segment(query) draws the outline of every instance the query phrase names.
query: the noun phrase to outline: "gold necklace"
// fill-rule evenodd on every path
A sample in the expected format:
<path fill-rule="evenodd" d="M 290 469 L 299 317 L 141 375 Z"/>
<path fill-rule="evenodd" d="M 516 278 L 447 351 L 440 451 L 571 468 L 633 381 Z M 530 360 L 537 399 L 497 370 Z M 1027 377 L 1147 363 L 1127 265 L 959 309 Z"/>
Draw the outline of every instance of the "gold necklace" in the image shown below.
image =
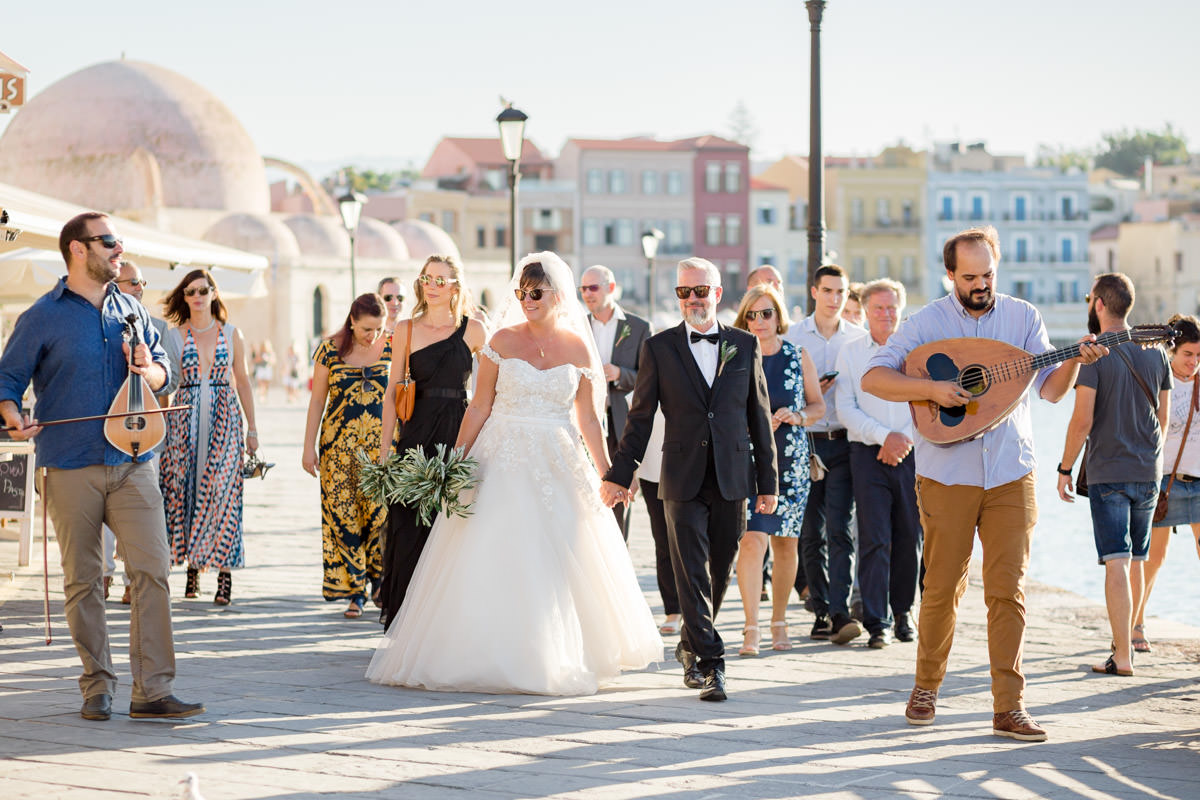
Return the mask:
<path fill-rule="evenodd" d="M 545 358 L 545 354 L 544 350 L 536 338 L 527 329 L 527 333 L 529 337 L 534 343 L 538 350 L 540 358 Z"/>

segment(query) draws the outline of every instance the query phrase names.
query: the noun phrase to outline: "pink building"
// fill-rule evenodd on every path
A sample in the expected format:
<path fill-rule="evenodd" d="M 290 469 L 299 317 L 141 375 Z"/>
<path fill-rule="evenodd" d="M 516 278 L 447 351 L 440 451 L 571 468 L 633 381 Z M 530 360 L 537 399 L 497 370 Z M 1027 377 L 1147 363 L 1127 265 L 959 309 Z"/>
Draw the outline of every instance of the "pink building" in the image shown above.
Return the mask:
<path fill-rule="evenodd" d="M 507 191 L 508 161 L 504 158 L 499 138 L 444 137 L 437 145 L 422 171 L 421 178 L 437 180 L 441 188 L 458 189 L 470 192 Z M 522 180 L 548 180 L 552 177 L 553 165 L 530 140 L 524 140 L 520 168 Z"/>
<path fill-rule="evenodd" d="M 721 269 L 725 277 L 724 286 L 740 288 L 744 283 L 749 257 L 749 148 L 736 142 L 710 135 L 682 141 L 677 144 L 688 143 L 694 153 L 693 172 L 694 200 L 694 228 L 697 232 L 695 254 L 711 261 Z M 741 293 L 732 292 L 725 300 L 731 301 Z"/>

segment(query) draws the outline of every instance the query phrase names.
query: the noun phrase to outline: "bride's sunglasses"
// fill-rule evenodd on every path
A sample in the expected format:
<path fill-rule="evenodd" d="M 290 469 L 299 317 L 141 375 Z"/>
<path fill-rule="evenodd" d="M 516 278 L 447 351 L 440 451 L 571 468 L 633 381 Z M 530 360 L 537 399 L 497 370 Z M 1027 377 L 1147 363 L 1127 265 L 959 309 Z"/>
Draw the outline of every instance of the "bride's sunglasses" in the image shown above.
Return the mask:
<path fill-rule="evenodd" d="M 527 296 L 535 301 L 539 301 L 551 290 L 540 288 L 529 289 L 529 290 L 519 288 L 514 290 L 515 295 L 519 301 L 524 301 Z"/>

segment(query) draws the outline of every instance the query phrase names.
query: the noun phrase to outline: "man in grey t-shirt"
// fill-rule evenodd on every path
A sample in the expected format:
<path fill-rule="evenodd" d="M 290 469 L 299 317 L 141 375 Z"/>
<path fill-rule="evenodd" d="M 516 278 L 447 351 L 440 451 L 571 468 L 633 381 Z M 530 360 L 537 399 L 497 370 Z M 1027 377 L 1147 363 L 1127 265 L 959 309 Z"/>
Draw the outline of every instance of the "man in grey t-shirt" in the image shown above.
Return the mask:
<path fill-rule="evenodd" d="M 1073 502 L 1071 469 L 1086 439 L 1089 443 L 1086 465 L 1094 537 L 1100 564 L 1106 569 L 1105 592 L 1114 645 L 1113 654 L 1093 672 L 1114 675 L 1132 675 L 1131 627 L 1143 600 L 1142 562 L 1147 559 L 1152 516 L 1157 500 L 1172 381 L 1168 359 L 1161 348 L 1142 349 L 1128 346 L 1113 349 L 1111 356 L 1081 367 L 1076 384 L 1076 400 L 1058 470 L 1058 490 L 1062 500 Z M 1093 334 L 1127 331 L 1127 318 L 1134 301 L 1134 286 L 1128 277 L 1118 272 L 1098 275 L 1089 294 L 1089 329 Z"/>

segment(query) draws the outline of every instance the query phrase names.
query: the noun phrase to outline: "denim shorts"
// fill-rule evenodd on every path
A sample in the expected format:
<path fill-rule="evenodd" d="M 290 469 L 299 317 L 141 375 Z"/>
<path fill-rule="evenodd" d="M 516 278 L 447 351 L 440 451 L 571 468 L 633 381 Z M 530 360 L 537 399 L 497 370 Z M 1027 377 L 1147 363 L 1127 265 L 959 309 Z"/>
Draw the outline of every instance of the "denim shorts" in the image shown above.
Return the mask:
<path fill-rule="evenodd" d="M 1162 521 L 1155 523 L 1155 527 L 1169 527 L 1196 523 L 1200 523 L 1200 480 L 1185 482 L 1177 478 L 1171 488 L 1167 515 Z M 1166 490 L 1170 476 L 1165 474 L 1161 486 L 1162 491 Z"/>
<path fill-rule="evenodd" d="M 1147 560 L 1153 511 L 1157 503 L 1158 487 L 1153 481 L 1139 482 L 1094 483 L 1089 485 L 1089 497 L 1095 542 L 1100 563 L 1121 558 L 1130 558 L 1135 561 Z"/>

